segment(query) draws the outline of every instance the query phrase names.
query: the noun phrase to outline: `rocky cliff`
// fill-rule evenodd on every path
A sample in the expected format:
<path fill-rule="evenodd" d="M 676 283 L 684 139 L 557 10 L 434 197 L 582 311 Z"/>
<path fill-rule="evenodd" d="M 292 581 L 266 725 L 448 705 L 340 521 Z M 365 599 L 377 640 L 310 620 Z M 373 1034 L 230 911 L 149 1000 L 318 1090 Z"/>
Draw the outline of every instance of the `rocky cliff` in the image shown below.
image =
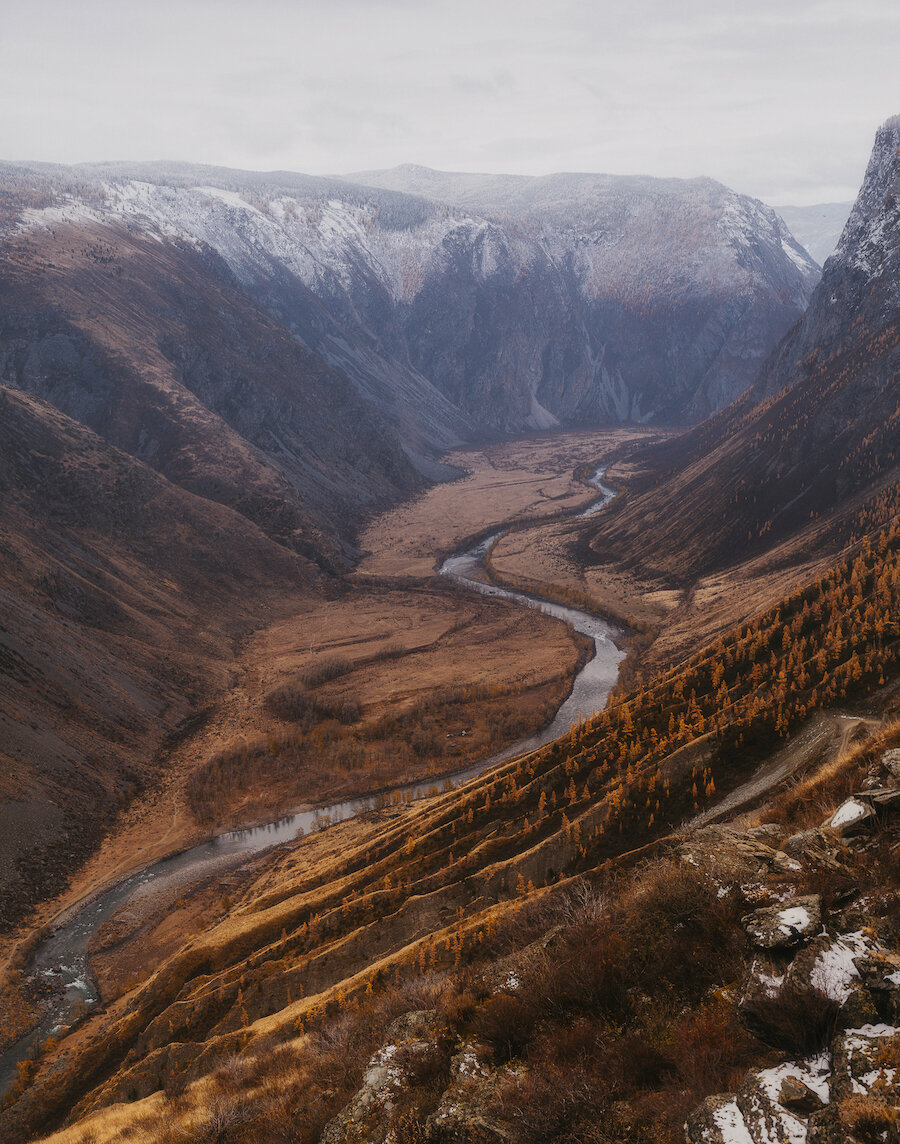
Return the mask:
<path fill-rule="evenodd" d="M 360 177 L 370 185 L 280 173 L 260 174 L 219 169 L 151 164 L 5 172 L 23 202 L 38 203 L 17 214 L 17 228 L 50 229 L 64 221 L 125 226 L 165 244 L 180 243 L 215 251 L 247 294 L 357 386 L 363 397 L 396 428 L 414 458 L 479 432 L 515 432 L 567 423 L 606 423 L 626 420 L 691 422 L 728 403 L 751 383 L 768 351 L 803 311 L 819 271 L 772 210 L 709 179 L 681 180 L 575 175 L 530 179 L 465 176 L 465 194 L 454 176 L 408 168 Z"/>

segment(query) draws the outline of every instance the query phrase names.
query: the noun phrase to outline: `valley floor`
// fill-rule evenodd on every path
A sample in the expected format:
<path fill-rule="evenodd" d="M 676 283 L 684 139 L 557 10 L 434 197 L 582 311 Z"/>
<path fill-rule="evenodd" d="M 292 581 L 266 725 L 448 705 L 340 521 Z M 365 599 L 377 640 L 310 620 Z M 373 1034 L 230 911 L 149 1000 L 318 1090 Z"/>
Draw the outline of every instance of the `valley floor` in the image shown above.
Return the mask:
<path fill-rule="evenodd" d="M 284 604 L 261 629 L 247 636 L 230 670 L 232 685 L 187 725 L 162 762 L 163 780 L 134 802 L 59 898 L 44 905 L 6 946 L 0 962 L 5 1044 L 23 1031 L 35 1010 L 34 992 L 21 996 L 18 968 L 36 936 L 64 920 L 74 907 L 125 876 L 226 829 L 268 822 L 281 814 L 460 770 L 546 724 L 563 699 L 586 652 L 583 641 L 543 614 L 496 600 L 483 599 L 443 581 L 435 572 L 440 559 L 469 537 L 510 521 L 553 518 L 589 504 L 597 494 L 582 479 L 601 460 L 653 435 L 644 430 L 624 429 L 547 435 L 457 452 L 446 458 L 466 473 L 373 520 L 359 540 L 365 555 L 346 592 L 331 599 Z M 228 908 L 228 898 L 208 879 L 140 897 L 108 923 L 95 940 L 93 962 L 104 1002 L 141 980 L 182 942 L 185 931 L 204 926 Z M 360 717 L 347 727 L 333 721 L 307 735 L 295 720 L 281 718 L 266 700 L 278 687 L 288 687 L 326 660 L 341 660 L 341 674 L 315 686 L 316 701 L 334 710 L 354 707 Z"/>

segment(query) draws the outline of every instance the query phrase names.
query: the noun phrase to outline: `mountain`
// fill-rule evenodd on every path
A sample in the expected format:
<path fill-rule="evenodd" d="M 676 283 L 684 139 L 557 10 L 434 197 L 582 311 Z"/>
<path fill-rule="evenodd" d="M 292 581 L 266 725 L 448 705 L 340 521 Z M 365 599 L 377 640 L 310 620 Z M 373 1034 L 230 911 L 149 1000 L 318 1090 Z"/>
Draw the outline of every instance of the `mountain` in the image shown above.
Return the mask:
<path fill-rule="evenodd" d="M 247 630 L 273 607 L 301 609 L 305 600 L 323 591 L 318 567 L 274 540 L 238 510 L 178 486 L 38 398 L 0 385 L 0 775 L 0 927 L 5 928 L 28 905 L 60 889 L 125 804 L 165 773 L 165 742 L 229 680 L 235 648 Z"/>
<path fill-rule="evenodd" d="M 61 225 L 120 227 L 166 246 L 174 243 L 217 254 L 242 290 L 315 353 L 352 381 L 363 398 L 395 429 L 413 462 L 426 473 L 433 453 L 479 433 L 634 420 L 690 422 L 727 403 L 750 383 L 767 353 L 804 310 L 819 271 L 772 210 L 707 178 L 686 181 L 568 174 L 536 179 L 508 176 L 454 176 L 413 167 L 355 177 L 369 184 L 281 173 L 261 174 L 184 165 L 108 164 L 73 168 L 7 167 L 6 178 L 26 207 L 14 225 L 35 231 Z"/>
<path fill-rule="evenodd" d="M 296 340 L 240 288 L 217 254 L 178 242 L 162 242 L 115 219 L 104 224 L 63 219 L 10 234 L 0 253 L 0 383 L 35 393 L 189 491 L 237 509 L 279 541 L 328 566 L 341 567 L 351 527 L 364 507 L 387 503 L 423 483 L 391 429 L 345 377 Z"/>
<path fill-rule="evenodd" d="M 851 202 L 817 204 L 810 206 L 776 205 L 774 209 L 784 221 L 799 243 L 821 267 L 834 251 L 853 205 Z"/>
<path fill-rule="evenodd" d="M 681 575 L 687 567 L 693 574 L 726 565 L 789 537 L 811 553 L 837 549 L 849 539 L 890 518 L 898 506 L 897 480 L 900 473 L 900 286 L 900 118 L 893 118 L 879 129 L 864 181 L 835 252 L 828 261 L 805 314 L 779 345 L 750 389 L 731 406 L 687 434 L 662 446 L 648 459 L 653 469 L 652 486 L 614 506 L 599 524 L 589 547 L 596 553 L 635 552 L 640 537 L 640 560 L 645 566 Z"/>
<path fill-rule="evenodd" d="M 895 620 L 900 602 L 898 194 L 900 187 L 900 117 L 881 128 L 860 196 L 805 315 L 782 340 L 748 393 L 702 425 L 626 461 L 639 476 L 603 514 L 567 522 L 585 531 L 596 556 L 677 571 L 685 584 L 748 556 L 780 562 L 786 545 L 805 545 L 821 566 L 760 603 L 739 623 L 614 695 L 609 705 L 559 738 L 421 800 L 384 799 L 354 819 L 327 823 L 216 876 L 118 911 L 91 940 L 94 954 L 127 962 L 98 1008 L 21 1058 L 0 1127 L 12 1144 L 54 1130 L 53 1143 L 214 1140 L 236 1144 L 407 1142 L 483 1144 L 630 1140 L 698 1144 L 890 1140 L 896 1124 L 895 1072 L 900 1046 L 897 831 L 900 802 L 900 645 Z M 13 394 L 29 415 L 52 418 L 74 472 L 48 481 L 43 470 L 54 439 L 3 442 L 2 461 L 25 468 L 26 517 L 48 515 L 40 497 L 73 485 L 85 449 L 122 476 L 140 464 L 29 397 Z M 274 542 L 238 512 L 218 506 L 256 580 L 253 540 Z M 149 496 L 133 504 L 135 540 L 165 480 L 152 473 Z M 313 568 L 281 545 L 300 584 Z M 91 532 L 101 539 L 110 505 L 99 502 Z M 163 522 L 189 509 L 165 501 Z M 730 590 L 722 576 L 708 595 Z"/>

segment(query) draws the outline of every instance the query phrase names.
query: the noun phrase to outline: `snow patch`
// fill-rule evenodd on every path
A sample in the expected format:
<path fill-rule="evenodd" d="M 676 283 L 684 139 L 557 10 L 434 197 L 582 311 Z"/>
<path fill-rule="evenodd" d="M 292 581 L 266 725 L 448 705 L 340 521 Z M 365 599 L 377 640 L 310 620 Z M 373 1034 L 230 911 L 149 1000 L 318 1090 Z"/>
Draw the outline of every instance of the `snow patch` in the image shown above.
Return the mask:
<path fill-rule="evenodd" d="M 713 1113 L 713 1119 L 722 1136 L 724 1144 L 755 1144 L 750 1134 L 736 1101 L 732 1101 L 716 1109 Z"/>
<path fill-rule="evenodd" d="M 839 937 L 830 948 L 821 952 L 817 956 L 810 975 L 811 984 L 830 998 L 842 1004 L 850 997 L 853 991 L 853 980 L 860 977 L 853 959 L 878 948 L 878 943 L 873 943 L 859 931 Z"/>
<path fill-rule="evenodd" d="M 830 822 L 830 826 L 842 826 L 854 822 L 867 813 L 867 808 L 862 804 L 851 799 L 844 803 L 835 813 Z"/>
<path fill-rule="evenodd" d="M 790 934 L 796 931 L 802 931 L 811 924 L 810 914 L 804 907 L 793 907 L 779 912 L 778 917 L 778 926 L 780 931 L 786 934 Z"/>

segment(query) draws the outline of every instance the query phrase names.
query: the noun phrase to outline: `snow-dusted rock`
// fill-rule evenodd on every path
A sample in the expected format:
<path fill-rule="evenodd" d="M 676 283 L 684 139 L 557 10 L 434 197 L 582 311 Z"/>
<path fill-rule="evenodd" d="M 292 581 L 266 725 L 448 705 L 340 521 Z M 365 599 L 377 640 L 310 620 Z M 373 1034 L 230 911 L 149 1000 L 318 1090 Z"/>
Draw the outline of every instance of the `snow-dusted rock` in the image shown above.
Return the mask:
<path fill-rule="evenodd" d="M 780 1098 L 786 1083 L 790 1092 L 797 1087 L 807 1093 L 814 1106 L 808 1110 L 812 1112 L 829 1102 L 828 1080 L 830 1061 L 827 1054 L 801 1062 L 788 1062 L 768 1069 L 750 1071 L 735 1098 L 751 1138 L 758 1144 L 804 1144 L 807 1132 L 804 1114 L 795 1106 L 791 1108 L 785 1107 Z"/>
<path fill-rule="evenodd" d="M 779 950 L 795 948 L 812 938 L 821 927 L 821 903 L 817 894 L 797 898 L 780 905 L 762 908 L 742 918 L 742 925 L 751 943 L 758 948 L 768 950 Z"/>
<path fill-rule="evenodd" d="M 831 831 L 843 838 L 851 837 L 865 832 L 873 827 L 877 817 L 876 813 L 868 801 L 858 796 L 854 796 L 844 802 L 823 824 L 823 828 Z"/>
<path fill-rule="evenodd" d="M 685 1126 L 686 1144 L 757 1144 L 748 1129 L 734 1094 L 721 1094 L 708 1097 L 690 1116 Z"/>
<path fill-rule="evenodd" d="M 369 1144 L 377 1144 L 390 1139 L 392 1117 L 399 1095 L 409 1082 L 409 1071 L 412 1065 L 426 1064 L 439 1056 L 438 1038 L 441 1031 L 441 1025 L 434 1010 L 409 1012 L 393 1021 L 386 1032 L 387 1041 L 371 1058 L 364 1073 L 361 1087 L 340 1113 L 326 1125 L 321 1138 L 323 1144 L 355 1144 L 364 1140 Z"/>
<path fill-rule="evenodd" d="M 894 1067 L 884 1065 L 881 1058 L 890 1047 L 893 1060 L 900 1051 L 900 1027 L 883 1023 L 868 1023 L 860 1027 L 845 1030 L 836 1037 L 833 1044 L 834 1061 L 831 1088 L 835 1099 L 843 1099 L 852 1095 L 864 1095 L 873 1090 L 892 1088 L 896 1090 L 898 1082 L 897 1071 Z"/>
<path fill-rule="evenodd" d="M 450 1061 L 450 1082 L 437 1108 L 427 1119 L 426 1127 L 429 1137 L 451 1144 L 505 1144 L 513 1138 L 512 1128 L 497 1118 L 491 1110 L 494 1099 L 503 1086 L 515 1080 L 516 1072 L 510 1068 L 492 1069 L 481 1062 L 478 1044 L 467 1041 Z"/>

